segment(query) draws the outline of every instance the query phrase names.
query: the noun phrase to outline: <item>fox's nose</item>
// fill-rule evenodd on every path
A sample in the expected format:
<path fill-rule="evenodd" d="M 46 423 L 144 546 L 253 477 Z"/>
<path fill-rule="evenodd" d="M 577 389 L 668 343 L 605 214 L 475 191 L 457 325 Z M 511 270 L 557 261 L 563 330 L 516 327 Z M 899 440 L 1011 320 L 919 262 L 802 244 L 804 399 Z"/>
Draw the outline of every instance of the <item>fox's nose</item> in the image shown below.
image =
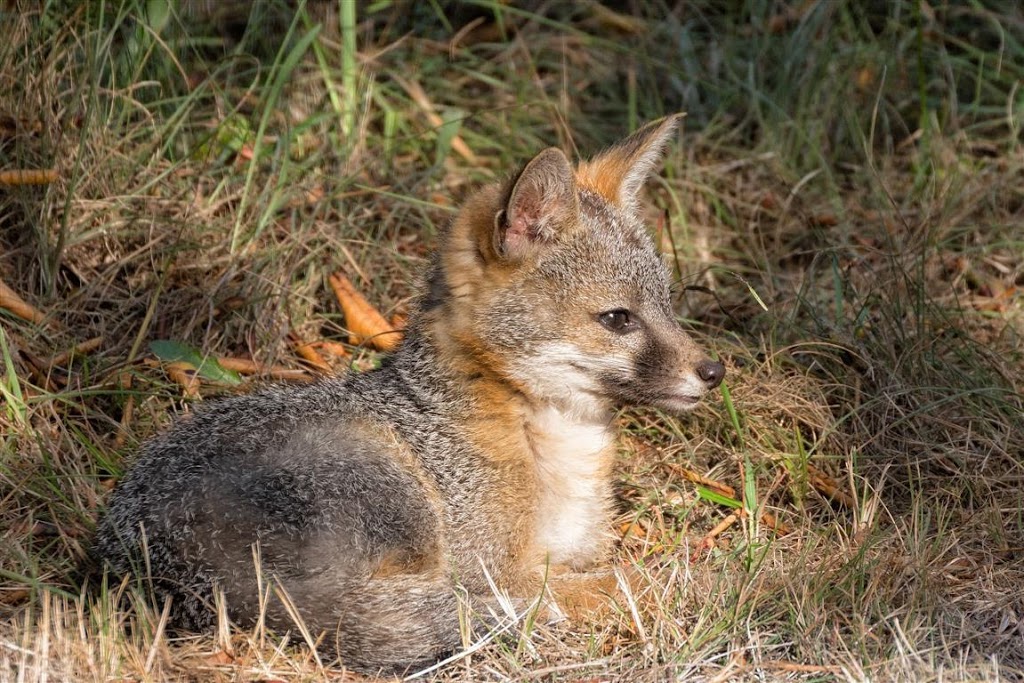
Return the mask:
<path fill-rule="evenodd" d="M 698 376 L 706 385 L 708 389 L 712 389 L 720 385 L 725 375 L 726 370 L 724 365 L 718 362 L 710 361 L 703 361 L 696 366 L 695 370 Z"/>

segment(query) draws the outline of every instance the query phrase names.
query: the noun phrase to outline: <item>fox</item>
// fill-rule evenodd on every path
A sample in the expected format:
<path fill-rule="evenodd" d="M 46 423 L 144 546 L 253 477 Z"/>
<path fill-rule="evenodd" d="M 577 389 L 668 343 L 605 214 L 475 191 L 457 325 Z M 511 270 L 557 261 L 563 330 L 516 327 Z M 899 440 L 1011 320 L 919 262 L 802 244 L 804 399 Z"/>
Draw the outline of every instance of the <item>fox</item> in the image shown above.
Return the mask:
<path fill-rule="evenodd" d="M 613 462 L 617 451 L 615 415 L 622 406 L 650 406 L 676 415 L 690 410 L 722 382 L 726 368 L 700 349 L 672 312 L 669 270 L 643 223 L 640 194 L 678 124 L 678 114 L 650 123 L 591 159 L 574 165 L 559 147 L 544 149 L 507 181 L 492 183 L 472 193 L 442 235 L 411 308 L 403 341 L 376 369 L 323 379 L 313 384 L 270 387 L 204 404 L 149 441 L 113 491 L 97 529 L 93 552 L 109 576 L 139 578 L 169 611 L 172 625 L 193 632 L 213 629 L 218 603 L 237 624 L 262 622 L 285 631 L 298 619 L 348 670 L 403 673 L 458 652 L 465 640 L 460 618 L 467 606 L 492 610 L 496 592 L 527 601 L 544 594 L 553 606 L 587 605 L 599 598 L 614 542 Z"/>

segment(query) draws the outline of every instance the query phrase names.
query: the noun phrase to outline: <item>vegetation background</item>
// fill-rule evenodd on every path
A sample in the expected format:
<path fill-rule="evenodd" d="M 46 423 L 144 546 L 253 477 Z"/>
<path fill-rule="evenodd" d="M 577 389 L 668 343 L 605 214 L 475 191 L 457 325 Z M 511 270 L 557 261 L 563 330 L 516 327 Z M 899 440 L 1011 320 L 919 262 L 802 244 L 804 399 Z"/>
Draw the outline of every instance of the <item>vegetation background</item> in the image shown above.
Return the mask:
<path fill-rule="evenodd" d="M 232 628 L 199 637 L 166 630 L 162 609 L 131 586 L 104 586 L 85 594 L 79 570 L 104 499 L 141 441 L 202 400 L 274 377 L 300 382 L 324 370 L 356 373 L 376 363 L 376 351 L 353 345 L 327 276 L 341 271 L 388 317 L 402 314 L 426 256 L 464 194 L 553 144 L 584 157 L 660 114 L 686 110 L 686 128 L 648 192 L 649 225 L 678 275 L 678 312 L 730 369 L 722 394 L 685 419 L 636 410 L 621 415 L 619 565 L 639 570 L 649 583 L 644 593 L 619 595 L 615 613 L 594 624 L 527 624 L 426 678 L 485 680 L 1021 680 L 1024 676 L 1024 144 L 1024 16 L 1019 3 L 994 0 L 501 2 L 97 0 L 88 3 L 8 1 L 0 6 L 0 278 L 0 492 L 0 680 L 188 681 L 356 680 L 337 663 L 316 661 L 298 635 Z"/>

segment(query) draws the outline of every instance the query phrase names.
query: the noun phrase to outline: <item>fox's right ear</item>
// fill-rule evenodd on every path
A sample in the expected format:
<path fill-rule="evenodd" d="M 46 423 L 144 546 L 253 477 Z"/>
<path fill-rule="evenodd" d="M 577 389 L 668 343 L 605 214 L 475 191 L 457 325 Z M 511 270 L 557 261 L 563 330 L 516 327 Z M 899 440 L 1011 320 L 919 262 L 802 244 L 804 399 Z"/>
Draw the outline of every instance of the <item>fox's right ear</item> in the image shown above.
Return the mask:
<path fill-rule="evenodd" d="M 565 154 L 557 148 L 550 148 L 541 152 L 528 163 L 512 184 L 505 206 L 494 216 L 493 249 L 499 257 L 515 262 L 522 260 L 556 238 L 559 233 L 578 220 L 579 209 L 573 170 Z"/>
<path fill-rule="evenodd" d="M 579 167 L 578 178 L 581 185 L 594 191 L 613 204 L 633 213 L 637 211 L 640 192 L 648 177 L 662 157 L 667 142 L 675 132 L 684 114 L 680 113 L 647 124 L 624 140 L 608 149 L 589 161 L 582 162 Z"/>

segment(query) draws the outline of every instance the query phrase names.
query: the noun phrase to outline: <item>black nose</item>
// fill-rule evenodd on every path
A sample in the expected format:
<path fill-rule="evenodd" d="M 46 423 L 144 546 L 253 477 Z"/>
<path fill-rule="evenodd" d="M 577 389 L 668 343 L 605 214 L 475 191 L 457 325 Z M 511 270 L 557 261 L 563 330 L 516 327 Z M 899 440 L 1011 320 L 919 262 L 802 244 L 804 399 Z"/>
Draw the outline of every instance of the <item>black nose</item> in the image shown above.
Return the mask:
<path fill-rule="evenodd" d="M 724 365 L 718 362 L 710 361 L 703 361 L 697 365 L 695 369 L 697 374 L 710 390 L 720 385 L 725 375 L 726 370 Z"/>

